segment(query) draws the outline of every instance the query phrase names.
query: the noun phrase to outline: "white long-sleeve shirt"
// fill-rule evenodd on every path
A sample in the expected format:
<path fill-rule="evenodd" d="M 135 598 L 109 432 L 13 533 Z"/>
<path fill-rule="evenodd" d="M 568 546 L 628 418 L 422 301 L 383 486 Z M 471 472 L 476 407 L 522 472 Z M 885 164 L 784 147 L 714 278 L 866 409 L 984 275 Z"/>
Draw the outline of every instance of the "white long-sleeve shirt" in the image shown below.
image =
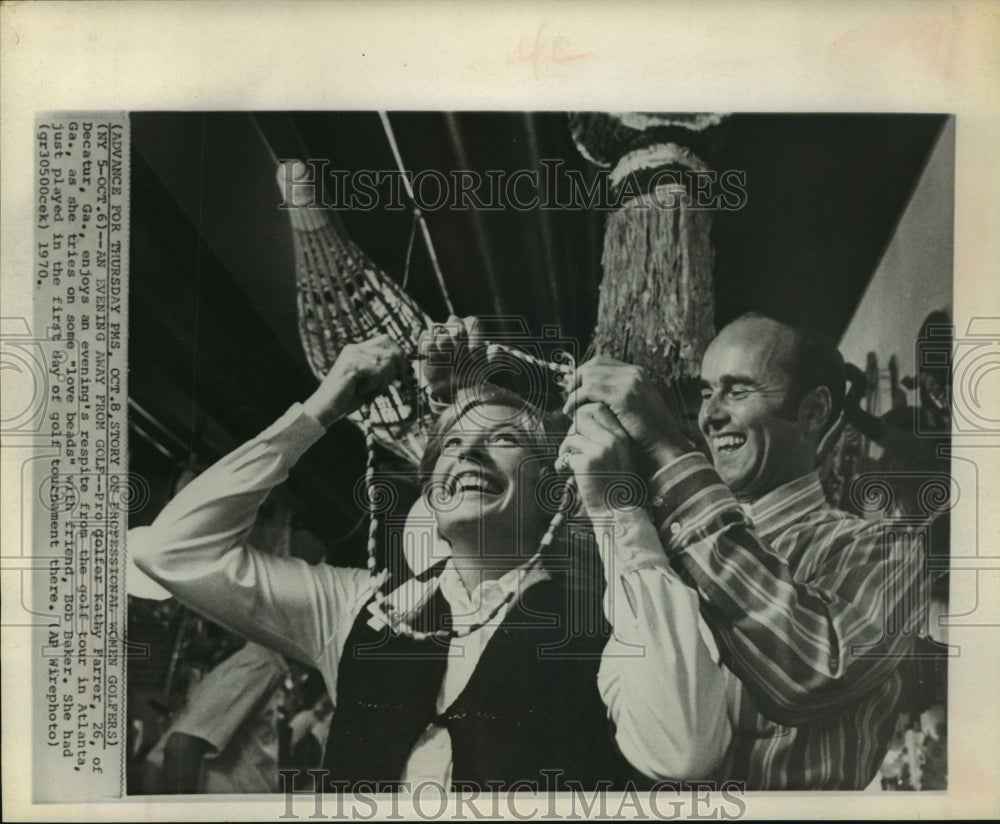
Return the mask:
<path fill-rule="evenodd" d="M 315 667 L 323 676 L 335 703 L 338 667 L 351 626 L 374 593 L 375 585 L 367 570 L 308 564 L 300 559 L 270 555 L 245 544 L 258 508 L 271 489 L 285 480 L 292 465 L 326 430 L 296 403 L 280 420 L 196 478 L 167 505 L 152 525 L 130 531 L 127 546 L 138 567 L 189 607 L 234 632 Z M 710 634 L 699 615 L 697 596 L 669 567 L 653 524 L 642 510 L 615 513 L 614 523 L 597 531 L 607 580 L 605 612 L 614 631 L 603 652 L 597 681 L 623 755 L 641 772 L 654 779 L 706 778 L 721 760 L 731 740 L 731 724 L 727 714 L 726 677 Z M 539 570 L 517 570 L 468 594 L 449 562 L 438 584 L 454 615 L 486 614 L 510 586 L 529 586 Z M 453 639 L 437 709 L 447 709 L 464 688 L 506 611 L 502 609 L 488 624 L 464 638 Z M 431 725 L 413 748 L 402 781 L 434 780 L 448 787 L 451 770 L 451 745 L 446 728 Z"/>

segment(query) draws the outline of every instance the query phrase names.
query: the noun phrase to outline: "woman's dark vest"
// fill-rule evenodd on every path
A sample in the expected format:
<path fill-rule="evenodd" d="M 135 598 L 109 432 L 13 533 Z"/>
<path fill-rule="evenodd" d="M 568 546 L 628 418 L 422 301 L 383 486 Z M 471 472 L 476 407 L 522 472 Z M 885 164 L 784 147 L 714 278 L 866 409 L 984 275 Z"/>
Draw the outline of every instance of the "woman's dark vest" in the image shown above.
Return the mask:
<path fill-rule="evenodd" d="M 396 788 L 416 741 L 431 722 L 447 727 L 452 742 L 453 784 L 488 789 L 537 786 L 540 791 L 562 789 L 565 781 L 579 782 L 584 788 L 619 787 L 636 776 L 614 744 L 613 729 L 596 683 L 600 657 L 610 630 L 592 594 L 585 605 L 569 603 L 569 589 L 551 578 L 526 589 L 488 643 L 470 680 L 455 702 L 440 716 L 435 706 L 447 663 L 448 642 L 395 636 L 386 628 L 375 631 L 367 623 L 370 613 L 366 606 L 355 621 L 339 665 L 336 710 L 331 724 L 324 764 L 330 789 L 380 786 L 384 791 Z M 449 605 L 439 591 L 421 614 L 416 628 L 427 630 L 450 626 Z"/>

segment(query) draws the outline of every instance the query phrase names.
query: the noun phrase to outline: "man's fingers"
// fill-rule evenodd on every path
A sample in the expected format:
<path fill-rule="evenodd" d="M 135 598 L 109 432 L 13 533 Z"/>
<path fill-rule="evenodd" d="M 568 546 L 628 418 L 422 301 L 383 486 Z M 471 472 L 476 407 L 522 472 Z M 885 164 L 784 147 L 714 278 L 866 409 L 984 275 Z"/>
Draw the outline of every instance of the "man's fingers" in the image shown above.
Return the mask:
<path fill-rule="evenodd" d="M 586 368 L 589 362 L 578 367 L 572 372 L 564 383 L 564 390 L 570 398 L 573 392 L 579 388 L 584 378 Z"/>
<path fill-rule="evenodd" d="M 612 413 L 602 404 L 587 404 L 577 410 L 575 431 L 564 439 L 561 451 L 570 450 L 595 455 L 613 449 L 617 443 L 628 444 L 628 436 L 624 429 L 617 425 L 617 421 Z"/>
<path fill-rule="evenodd" d="M 607 408 L 601 403 L 588 403 L 578 407 L 575 415 L 576 431 L 590 439 L 605 443 L 612 441 L 613 430 L 602 421 L 603 411 Z"/>
<path fill-rule="evenodd" d="M 557 468 L 571 469 L 577 473 L 597 470 L 605 472 L 619 472 L 626 471 L 629 455 L 608 431 L 598 426 L 601 435 L 593 437 L 581 433 L 569 436 L 560 444 Z"/>
<path fill-rule="evenodd" d="M 605 362 L 599 363 L 592 359 L 575 371 L 566 386 L 568 394 L 563 412 L 568 415 L 576 408 L 584 404 L 599 402 L 610 406 L 614 396 L 619 390 L 626 373 L 621 370 L 624 365 L 614 361 L 610 363 Z"/>
<path fill-rule="evenodd" d="M 563 413 L 570 417 L 574 416 L 575 411 L 588 404 L 597 403 L 608 405 L 611 399 L 609 391 L 609 384 L 599 376 L 590 374 L 576 380 L 576 387 L 569 393 L 563 408 Z"/>
<path fill-rule="evenodd" d="M 586 376 L 598 374 L 611 374 L 620 369 L 629 365 L 612 357 L 602 354 L 598 354 L 582 364 L 575 371 L 574 377 L 577 384 Z"/>
<path fill-rule="evenodd" d="M 628 441 L 630 437 L 627 431 L 621 424 L 614 412 L 605 403 L 590 403 L 578 408 L 578 415 L 584 415 L 593 422 L 594 426 L 599 427 L 617 439 Z"/>

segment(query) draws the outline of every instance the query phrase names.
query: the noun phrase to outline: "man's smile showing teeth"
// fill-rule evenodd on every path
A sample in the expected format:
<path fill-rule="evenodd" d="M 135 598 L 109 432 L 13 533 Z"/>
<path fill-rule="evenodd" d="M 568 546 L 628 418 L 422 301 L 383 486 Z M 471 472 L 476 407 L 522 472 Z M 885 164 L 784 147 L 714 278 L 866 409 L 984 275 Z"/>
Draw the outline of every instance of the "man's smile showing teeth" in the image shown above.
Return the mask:
<path fill-rule="evenodd" d="M 747 439 L 745 435 L 739 434 L 726 434 L 713 437 L 713 442 L 716 449 L 726 451 L 737 449 L 743 445 Z"/>

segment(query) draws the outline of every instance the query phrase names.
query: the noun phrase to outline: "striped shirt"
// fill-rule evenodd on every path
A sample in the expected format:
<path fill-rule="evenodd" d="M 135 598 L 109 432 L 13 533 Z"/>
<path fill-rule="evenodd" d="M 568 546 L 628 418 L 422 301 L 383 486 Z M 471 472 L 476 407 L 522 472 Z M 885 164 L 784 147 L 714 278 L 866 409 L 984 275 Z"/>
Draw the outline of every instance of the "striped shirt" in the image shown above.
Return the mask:
<path fill-rule="evenodd" d="M 895 726 L 902 681 L 899 669 L 925 616 L 924 555 L 879 523 L 864 520 L 827 505 L 816 472 L 779 486 L 744 510 L 703 455 L 691 453 L 672 461 L 653 476 L 654 512 L 664 546 L 675 567 L 698 589 L 703 613 L 715 634 L 732 674 L 729 709 L 736 734 L 727 761 L 726 778 L 744 781 L 748 790 L 803 789 L 864 789 L 876 774 Z"/>

